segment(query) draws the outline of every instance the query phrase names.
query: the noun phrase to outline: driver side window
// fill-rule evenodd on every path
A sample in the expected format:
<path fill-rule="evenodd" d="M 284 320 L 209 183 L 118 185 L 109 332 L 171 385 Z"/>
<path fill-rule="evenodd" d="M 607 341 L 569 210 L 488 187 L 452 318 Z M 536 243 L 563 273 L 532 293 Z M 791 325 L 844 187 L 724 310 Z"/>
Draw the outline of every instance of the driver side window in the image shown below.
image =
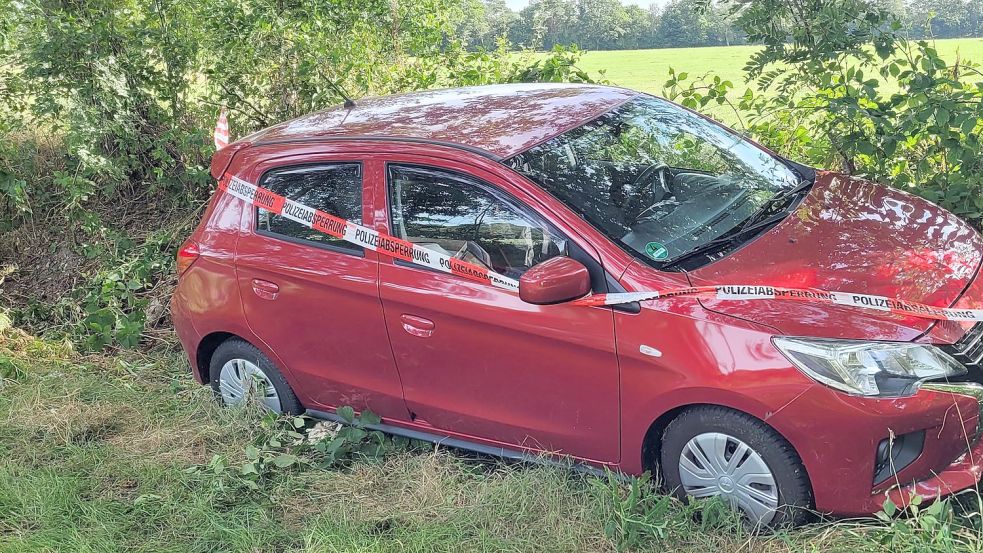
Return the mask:
<path fill-rule="evenodd" d="M 388 165 L 390 215 L 393 235 L 419 245 L 495 271 L 511 278 L 517 278 L 528 269 L 541 261 L 565 253 L 566 241 L 544 221 L 522 209 L 504 195 L 470 177 L 439 169 L 400 165 Z"/>

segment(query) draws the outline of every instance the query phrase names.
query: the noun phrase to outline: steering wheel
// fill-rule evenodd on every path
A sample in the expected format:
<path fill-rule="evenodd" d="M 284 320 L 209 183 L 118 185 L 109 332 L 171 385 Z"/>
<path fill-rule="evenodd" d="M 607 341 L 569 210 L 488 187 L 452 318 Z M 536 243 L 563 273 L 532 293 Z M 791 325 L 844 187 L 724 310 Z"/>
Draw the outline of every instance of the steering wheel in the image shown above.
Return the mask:
<path fill-rule="evenodd" d="M 654 163 L 642 171 L 634 180 L 631 185 L 632 190 L 639 190 L 639 193 L 633 194 L 626 206 L 625 213 L 625 221 L 630 227 L 641 218 L 641 216 L 650 210 L 657 204 L 671 195 L 670 183 L 672 175 L 670 167 L 663 163 Z M 649 205 L 642 209 L 640 205 L 644 201 L 649 201 Z M 643 190 L 651 193 L 651 195 L 643 192 Z M 650 185 L 646 186 L 650 181 Z"/>
<path fill-rule="evenodd" d="M 467 240 L 462 247 L 451 256 L 460 260 L 479 264 L 490 270 L 494 270 L 491 260 L 490 254 L 475 241 Z M 469 254 L 472 259 L 465 259 Z"/>
<path fill-rule="evenodd" d="M 669 183 L 671 179 L 670 167 L 663 163 L 654 163 L 642 171 L 632 183 L 632 188 L 640 187 L 650 180 L 656 177 L 652 183 L 651 187 L 653 203 L 661 201 L 671 194 Z"/>

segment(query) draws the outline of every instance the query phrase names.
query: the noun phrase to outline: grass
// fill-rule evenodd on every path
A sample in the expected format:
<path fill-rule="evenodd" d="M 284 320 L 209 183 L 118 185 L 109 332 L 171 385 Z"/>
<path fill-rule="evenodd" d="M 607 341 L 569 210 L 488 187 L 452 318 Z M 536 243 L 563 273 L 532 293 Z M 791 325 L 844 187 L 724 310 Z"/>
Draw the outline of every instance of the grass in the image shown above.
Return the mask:
<path fill-rule="evenodd" d="M 749 58 L 760 47 L 754 46 L 732 46 L 728 47 L 712 47 L 610 51 L 588 51 L 583 56 L 577 66 L 593 75 L 604 69 L 606 78 L 617 85 L 661 96 L 670 66 L 678 71 L 687 71 L 692 78 L 712 73 L 732 82 L 740 93 L 748 86 L 760 93 L 753 84 L 745 84 L 743 68 Z M 953 63 L 957 58 L 983 63 L 983 38 L 935 40 L 935 46 L 943 58 Z"/>
<path fill-rule="evenodd" d="M 263 432 L 258 418 L 249 412 L 219 409 L 207 390 L 193 383 L 180 354 L 172 348 L 149 354 L 80 357 L 67 346 L 41 341 L 9 328 L 0 334 L 0 551 L 381 551 L 750 551 L 929 551 L 943 538 L 970 549 L 981 547 L 978 534 L 955 524 L 955 515 L 939 516 L 946 526 L 918 532 L 926 517 L 906 518 L 891 525 L 853 522 L 828 523 L 766 535 L 749 534 L 732 515 L 711 502 L 688 506 L 654 492 L 642 482 L 625 483 L 554 468 L 474 458 L 438 448 L 394 449 L 381 459 L 358 461 L 342 469 L 326 470 L 309 465 L 275 470 L 264 476 L 255 490 L 241 485 L 237 467 L 245 461 L 245 451 Z"/>

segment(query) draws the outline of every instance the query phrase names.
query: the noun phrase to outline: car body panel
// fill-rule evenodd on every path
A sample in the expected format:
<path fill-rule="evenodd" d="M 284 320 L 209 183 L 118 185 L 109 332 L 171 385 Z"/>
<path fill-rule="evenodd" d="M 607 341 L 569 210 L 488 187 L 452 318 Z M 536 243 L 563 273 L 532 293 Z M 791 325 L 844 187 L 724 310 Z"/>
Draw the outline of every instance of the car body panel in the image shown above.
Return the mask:
<path fill-rule="evenodd" d="M 382 97 L 359 99 L 355 108 L 336 107 L 306 115 L 271 127 L 242 140 L 255 143 L 342 138 L 349 140 L 357 137 L 400 138 L 461 145 L 500 158 L 508 157 L 587 121 L 638 95 L 630 90 L 589 85 L 529 84 L 426 91 Z"/>
<path fill-rule="evenodd" d="M 975 399 L 969 396 L 924 390 L 914 396 L 893 399 L 863 398 L 842 394 L 818 383 L 781 410 L 781 415 L 767 421 L 780 430 L 795 447 L 810 477 L 817 510 L 845 516 L 869 515 L 880 510 L 886 497 L 885 492 L 893 486 L 913 483 L 941 472 L 971 446 L 979 415 L 979 406 Z M 875 488 L 873 484 L 875 454 L 877 443 L 890 436 L 925 430 L 925 443 L 921 454 L 909 465 L 898 471 L 897 475 Z"/>
<path fill-rule="evenodd" d="M 971 329 L 974 323 L 970 321 L 938 321 L 932 328 L 930 332 L 919 338 L 919 341 L 927 343 L 950 344 L 955 343 Z M 965 293 L 951 306 L 958 309 L 983 309 L 983 264 L 971 282 L 967 287 Z"/>
<path fill-rule="evenodd" d="M 619 376 L 612 309 L 582 311 L 569 304 L 538 306 L 522 302 L 516 293 L 385 258 L 380 261 L 380 288 L 392 348 L 396 358 L 408 408 L 418 420 L 437 429 L 454 430 L 509 445 L 565 454 L 601 463 L 616 463 L 619 459 Z M 389 162 L 431 167 L 467 174 L 516 197 L 524 192 L 497 175 L 472 165 L 427 156 L 393 153 L 386 157 Z M 376 215 L 375 230 L 390 233 L 388 209 Z M 430 331 L 416 332 L 412 319 L 427 321 Z M 560 227 L 566 236 L 573 230 Z M 555 396 L 562 385 L 562 397 Z"/>
<path fill-rule="evenodd" d="M 863 293 L 946 307 L 956 302 L 976 273 L 983 258 L 983 238 L 965 222 L 921 198 L 869 182 L 821 171 L 811 192 L 785 221 L 725 258 L 688 273 L 693 285 L 720 284 L 754 284 Z M 703 303 L 708 309 L 752 319 L 779 329 L 786 334 L 852 339 L 914 340 L 932 328 L 932 320 L 829 304 L 797 302 L 725 301 L 704 298 Z"/>
<path fill-rule="evenodd" d="M 255 208 L 243 210 L 239 241 L 236 250 L 237 277 L 246 321 L 255 334 L 262 336 L 283 361 L 301 403 L 312 408 L 330 408 L 349 405 L 359 410 L 368 409 L 388 418 L 405 419 L 407 415 L 403 401 L 401 387 L 388 341 L 378 290 L 378 254 L 368 250 L 356 253 L 317 247 L 255 232 Z M 260 182 L 262 175 L 273 168 L 334 162 L 358 162 L 363 164 L 363 218 L 371 215 L 372 179 L 366 175 L 364 167 L 368 158 L 355 154 L 290 154 L 289 150 L 279 149 L 276 158 L 257 162 L 238 176 L 252 182 Z M 274 298 L 269 298 L 263 290 L 254 290 L 256 281 L 273 283 L 279 288 Z"/>
<path fill-rule="evenodd" d="M 623 435 L 622 469 L 635 475 L 650 468 L 643 456 L 646 437 L 655 420 L 652 414 L 664 415 L 682 407 L 702 405 L 717 405 L 731 408 L 751 415 L 770 424 L 774 414 L 810 387 L 813 383 L 799 372 L 772 346 L 770 329 L 728 316 L 711 314 L 707 317 L 697 301 L 690 298 L 675 298 L 643 307 L 638 314 L 617 312 L 615 316 L 622 373 Z"/>
<path fill-rule="evenodd" d="M 209 378 L 207 366 L 199 366 L 196 354 L 201 340 L 214 333 L 226 333 L 256 339 L 245 323 L 235 279 L 234 254 L 239 235 L 239 225 L 242 209 L 242 203 L 228 194 L 215 193 L 200 224 L 191 237 L 199 244 L 199 257 L 182 277 L 171 301 L 174 325 L 180 340 L 188 352 L 193 374 L 198 382 L 206 382 Z M 264 352 L 274 357 L 271 350 L 257 340 Z"/>
<path fill-rule="evenodd" d="M 819 511 L 849 515 L 876 513 L 887 496 L 902 502 L 916 492 L 951 493 L 976 484 L 983 464 L 971 439 L 979 423 L 979 404 L 967 395 L 926 390 L 905 398 L 862 398 L 835 391 L 805 376 L 772 344 L 772 337 L 783 334 L 950 344 L 966 334 L 970 323 L 928 321 L 849 307 L 778 301 L 719 301 L 681 297 L 642 302 L 637 309 L 525 304 L 514 294 L 449 275 L 399 263 L 368 250 L 361 257 L 279 240 L 252 232 L 254 210 L 228 194 L 216 194 L 192 238 L 202 254 L 181 277 L 171 303 L 174 325 L 199 382 L 208 381 L 207 352 L 212 337 L 234 335 L 249 341 L 278 366 L 306 408 L 326 414 L 343 405 L 373 409 L 392 428 L 533 455 L 559 452 L 596 466 L 637 474 L 649 469 L 661 426 L 682 407 L 705 404 L 729 407 L 762 420 L 790 443 L 806 467 Z M 323 160 L 360 160 L 363 164 L 363 223 L 388 233 L 386 162 L 405 162 L 442 167 L 472 175 L 507 193 L 552 224 L 602 266 L 610 284 L 629 292 L 711 284 L 765 284 L 884 295 L 943 306 L 983 308 L 983 280 L 979 276 L 983 239 L 960 220 L 922 199 L 853 178 L 821 171 L 811 192 L 785 221 L 716 262 L 689 273 L 660 271 L 629 254 L 536 184 L 496 161 L 591 119 L 638 94 L 620 89 L 590 86 L 522 85 L 436 92 L 361 101 L 354 111 L 335 109 L 281 124 L 237 142 L 215 156 L 211 173 L 217 178 L 242 177 L 256 184 L 267 168 Z M 914 431 L 925 431 L 924 451 L 891 481 L 873 487 L 874 451 L 881 439 Z M 253 277 L 281 285 L 275 300 L 261 299 L 251 290 Z M 433 323 L 430 338 L 406 331 L 404 314 Z"/>

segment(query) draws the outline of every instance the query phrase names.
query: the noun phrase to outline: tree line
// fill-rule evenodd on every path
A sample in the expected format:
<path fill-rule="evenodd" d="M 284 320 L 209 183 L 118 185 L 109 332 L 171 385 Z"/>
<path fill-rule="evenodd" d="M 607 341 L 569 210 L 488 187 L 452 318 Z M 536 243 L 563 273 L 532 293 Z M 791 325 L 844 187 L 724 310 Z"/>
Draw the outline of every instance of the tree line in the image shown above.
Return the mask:
<path fill-rule="evenodd" d="M 647 9 L 634 5 L 624 5 L 618 0 L 532 0 L 528 6 L 519 11 L 511 10 L 503 0 L 463 0 L 456 22 L 457 36 L 471 49 L 492 49 L 503 36 L 513 44 L 535 49 L 550 49 L 555 45 L 577 44 L 582 49 L 605 50 L 733 45 L 747 43 L 747 35 L 734 23 L 733 10 L 742 4 L 741 0 L 672 0 L 661 6 L 654 4 Z M 983 37 L 983 0 L 878 0 L 877 4 L 901 24 L 910 39 L 932 38 Z"/>

